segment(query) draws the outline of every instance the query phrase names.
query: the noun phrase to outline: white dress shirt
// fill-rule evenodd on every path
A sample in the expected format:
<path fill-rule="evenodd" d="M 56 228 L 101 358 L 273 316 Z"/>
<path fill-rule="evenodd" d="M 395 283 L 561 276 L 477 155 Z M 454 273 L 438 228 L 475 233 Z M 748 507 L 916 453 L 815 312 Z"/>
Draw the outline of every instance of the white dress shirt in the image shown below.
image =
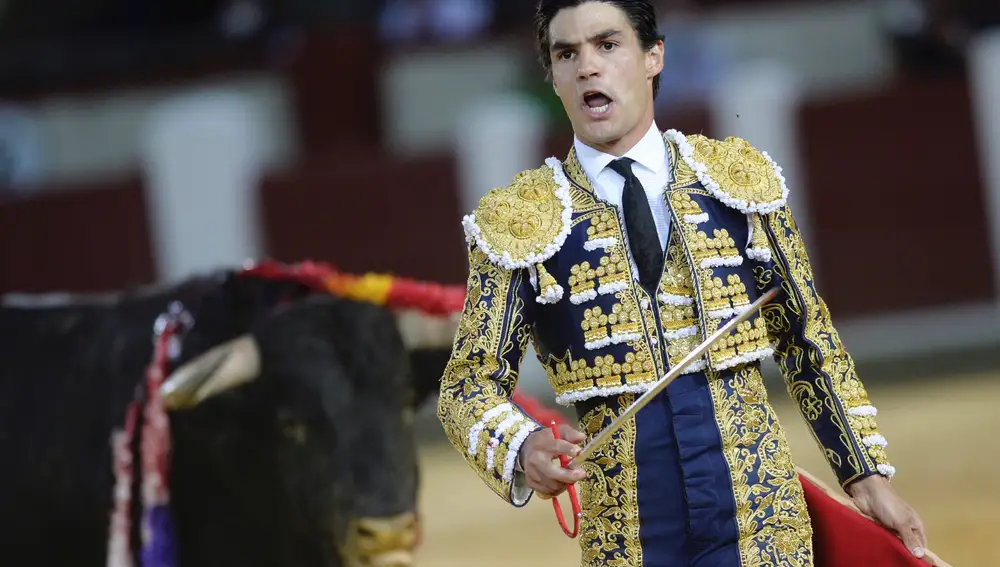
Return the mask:
<path fill-rule="evenodd" d="M 641 140 L 621 157 L 627 157 L 633 159 L 632 170 L 644 188 L 653 216 L 662 249 L 666 248 L 669 231 L 670 214 L 664 198 L 664 190 L 670 178 L 670 169 L 669 156 L 662 135 L 654 122 Z M 598 197 L 605 202 L 615 205 L 621 210 L 624 184 L 624 178 L 607 166 L 618 157 L 591 148 L 575 137 L 574 145 L 579 162 Z"/>

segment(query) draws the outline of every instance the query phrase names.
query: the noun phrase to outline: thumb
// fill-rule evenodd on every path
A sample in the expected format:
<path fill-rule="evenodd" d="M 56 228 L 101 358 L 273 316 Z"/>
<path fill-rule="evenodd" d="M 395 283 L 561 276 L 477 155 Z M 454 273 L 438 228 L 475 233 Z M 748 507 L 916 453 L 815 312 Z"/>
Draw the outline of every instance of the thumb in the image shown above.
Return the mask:
<path fill-rule="evenodd" d="M 910 527 L 909 523 L 904 523 L 902 527 L 899 531 L 899 534 L 905 546 L 917 557 L 923 557 L 924 551 L 917 533 Z"/>
<path fill-rule="evenodd" d="M 559 427 L 560 434 L 563 439 L 571 443 L 578 444 L 583 442 L 587 439 L 585 434 L 573 428 L 566 424 L 561 424 Z"/>

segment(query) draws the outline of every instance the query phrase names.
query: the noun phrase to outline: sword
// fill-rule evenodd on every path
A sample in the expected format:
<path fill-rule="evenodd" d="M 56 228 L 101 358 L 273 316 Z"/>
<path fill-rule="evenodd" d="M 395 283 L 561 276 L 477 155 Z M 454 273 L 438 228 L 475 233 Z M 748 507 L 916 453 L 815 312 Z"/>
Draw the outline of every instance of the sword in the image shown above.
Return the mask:
<path fill-rule="evenodd" d="M 609 440 L 613 434 L 617 431 L 632 417 L 654 397 L 680 376 L 686 367 L 692 362 L 700 357 L 717 341 L 721 338 L 728 335 L 731 330 L 748 318 L 765 304 L 777 296 L 779 292 L 778 288 L 772 288 L 751 304 L 746 309 L 717 330 L 705 341 L 693 349 L 666 374 L 660 379 L 647 391 L 635 401 L 607 427 L 597 435 L 569 462 L 569 466 L 579 466 Z"/>

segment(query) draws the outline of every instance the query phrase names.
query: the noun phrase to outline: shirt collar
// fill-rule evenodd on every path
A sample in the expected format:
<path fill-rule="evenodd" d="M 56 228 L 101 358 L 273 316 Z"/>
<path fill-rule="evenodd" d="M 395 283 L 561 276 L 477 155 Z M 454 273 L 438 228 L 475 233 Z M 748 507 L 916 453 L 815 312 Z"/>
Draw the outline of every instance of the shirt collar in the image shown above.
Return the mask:
<path fill-rule="evenodd" d="M 640 165 L 652 172 L 659 172 L 666 168 L 666 145 L 654 121 L 650 128 L 640 141 L 621 157 L 629 157 Z M 574 136 L 574 145 L 578 161 L 587 176 L 593 184 L 604 169 L 617 157 L 595 149 L 585 144 L 578 138 Z"/>

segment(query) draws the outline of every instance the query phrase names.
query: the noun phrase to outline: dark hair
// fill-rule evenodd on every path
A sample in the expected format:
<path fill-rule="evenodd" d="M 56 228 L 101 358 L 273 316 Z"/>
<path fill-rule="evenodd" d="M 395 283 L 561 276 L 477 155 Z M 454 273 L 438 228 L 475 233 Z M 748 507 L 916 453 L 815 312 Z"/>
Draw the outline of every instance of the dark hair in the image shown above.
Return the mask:
<path fill-rule="evenodd" d="M 551 61 L 549 27 L 555 16 L 563 9 L 575 7 L 590 1 L 603 2 L 617 7 L 625 12 L 638 38 L 643 49 L 647 51 L 653 48 L 657 41 L 662 41 L 665 37 L 658 32 L 656 16 L 654 6 L 650 0 L 539 0 L 535 16 L 536 38 L 536 48 L 539 58 L 548 78 L 551 74 Z M 658 73 L 653 80 L 653 98 L 657 95 L 660 83 L 660 77 Z"/>

